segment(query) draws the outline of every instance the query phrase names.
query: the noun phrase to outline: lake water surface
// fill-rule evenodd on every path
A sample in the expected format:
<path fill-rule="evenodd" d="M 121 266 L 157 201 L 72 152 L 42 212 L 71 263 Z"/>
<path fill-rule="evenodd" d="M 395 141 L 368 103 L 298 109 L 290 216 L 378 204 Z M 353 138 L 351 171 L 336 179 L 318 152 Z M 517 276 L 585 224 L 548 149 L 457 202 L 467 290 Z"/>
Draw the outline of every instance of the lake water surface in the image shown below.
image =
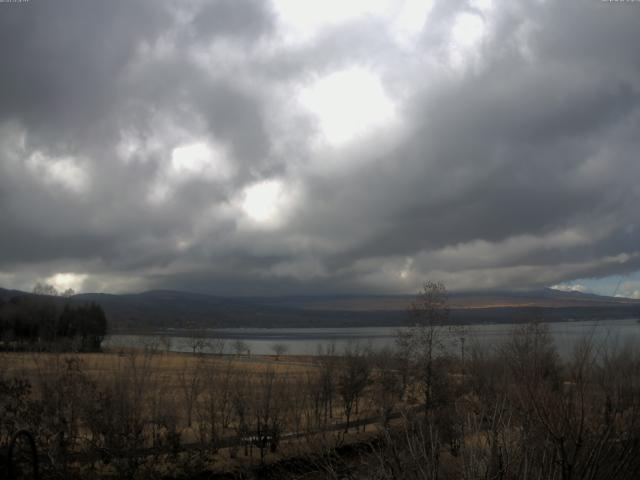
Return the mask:
<path fill-rule="evenodd" d="M 325 348 L 334 345 L 339 353 L 349 346 L 357 344 L 378 349 L 394 346 L 397 327 L 357 327 L 351 328 L 233 328 L 211 330 L 207 332 L 209 339 L 223 339 L 210 342 L 218 344 L 224 341 L 224 353 L 233 353 L 233 341 L 242 340 L 254 355 L 273 354 L 272 346 L 277 343 L 286 345 L 288 354 L 303 355 L 316 355 L 319 347 Z M 597 345 L 619 348 L 629 345 L 640 346 L 640 323 L 635 319 L 584 321 L 549 323 L 550 330 L 561 356 L 568 356 L 578 342 L 590 337 Z M 168 329 L 151 334 L 141 335 L 116 334 L 108 336 L 103 345 L 109 347 L 141 347 L 155 345 L 169 344 L 172 351 L 179 352 L 191 352 L 193 342 L 188 331 L 180 331 Z M 465 343 L 468 347 L 475 344 L 490 348 L 499 346 L 508 339 L 515 326 L 514 324 L 495 324 L 493 325 L 474 325 L 466 326 Z M 206 353 L 214 353 L 214 347 L 205 345 L 201 350 Z M 449 348 L 458 349 L 452 340 Z"/>

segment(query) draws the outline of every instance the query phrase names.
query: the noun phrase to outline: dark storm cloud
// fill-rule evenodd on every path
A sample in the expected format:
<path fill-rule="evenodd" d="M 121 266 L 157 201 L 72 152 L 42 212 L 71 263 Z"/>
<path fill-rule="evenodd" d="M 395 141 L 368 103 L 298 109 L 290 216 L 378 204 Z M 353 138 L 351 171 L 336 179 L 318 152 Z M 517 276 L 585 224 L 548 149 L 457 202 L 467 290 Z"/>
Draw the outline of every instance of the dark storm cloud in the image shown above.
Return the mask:
<path fill-rule="evenodd" d="M 265 127 L 266 117 L 260 106 L 260 100 L 247 93 L 237 90 L 234 86 L 224 82 L 217 82 L 203 89 L 201 93 L 201 98 L 194 99 L 196 104 L 200 104 L 206 117 L 207 124 L 212 134 L 225 139 L 233 146 L 234 157 L 241 161 L 256 163 L 262 161 L 270 155 L 270 142 Z"/>
<path fill-rule="evenodd" d="M 0 19 L 0 282 L 21 287 L 60 272 L 83 274 L 86 289 L 177 288 L 224 293 L 270 293 L 318 291 L 412 291 L 427 277 L 443 278 L 453 288 L 524 287 L 637 271 L 640 263 L 639 189 L 640 59 L 636 53 L 638 7 L 600 2 L 512 2 L 487 9 L 473 2 L 436 2 L 422 31 L 399 41 L 392 19 L 369 14 L 334 22 L 295 41 L 287 40 L 288 25 L 276 5 L 258 1 L 172 2 L 35 1 L 0 7 Z M 296 101 L 300 91 L 323 76 L 350 68 L 365 68 L 378 75 L 395 106 L 398 123 L 368 133 L 345 146 L 319 148 L 315 134 L 320 123 Z M 278 179 L 287 202 L 273 226 L 252 222 L 244 202 L 254 181 Z M 478 42 L 459 47 L 453 33 L 464 13 L 485 28 Z M 180 160 L 174 153 L 184 147 L 206 152 L 216 161 Z"/>
<path fill-rule="evenodd" d="M 65 141 L 57 135 L 69 134 L 68 128 L 80 129 L 88 124 L 99 122 L 102 115 L 110 113 L 116 95 L 118 75 L 131 59 L 135 48 L 141 41 L 151 40 L 170 24 L 165 7 L 150 1 L 130 2 L 118 0 L 111 2 L 87 2 L 78 0 L 54 1 L 35 0 L 27 5 L 9 6 L 0 12 L 0 56 L 2 63 L 2 95 L 0 99 L 0 110 L 4 119 L 17 119 L 26 123 L 52 143 Z"/>
<path fill-rule="evenodd" d="M 264 34 L 271 32 L 274 27 L 273 14 L 270 10 L 268 2 L 257 0 L 238 1 L 234 0 L 215 0 L 201 5 L 192 22 L 194 40 L 198 42 L 205 42 L 216 36 L 227 36 L 233 38 L 245 38 L 249 40 L 254 40 Z"/>

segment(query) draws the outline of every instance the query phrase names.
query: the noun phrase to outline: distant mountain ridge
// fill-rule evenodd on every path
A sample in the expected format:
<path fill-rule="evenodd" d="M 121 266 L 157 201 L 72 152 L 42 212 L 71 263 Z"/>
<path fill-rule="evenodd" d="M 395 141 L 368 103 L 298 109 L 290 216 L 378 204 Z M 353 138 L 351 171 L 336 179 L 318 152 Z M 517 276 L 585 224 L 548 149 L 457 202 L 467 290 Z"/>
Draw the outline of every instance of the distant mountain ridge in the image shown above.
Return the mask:
<path fill-rule="evenodd" d="M 95 301 L 104 308 L 112 329 L 129 331 L 168 328 L 289 327 L 320 327 L 393 326 L 400 325 L 407 320 L 407 306 L 416 297 L 412 295 L 371 295 L 363 294 L 262 297 L 223 297 L 199 293 L 165 290 L 153 290 L 141 293 L 119 294 L 85 293 L 72 296 L 69 301 L 76 303 Z M 499 291 L 455 292 L 450 294 L 451 320 L 469 323 L 495 323 L 543 320 L 551 321 L 640 317 L 640 300 L 547 289 L 526 291 Z M 0 300 L 30 293 L 0 289 Z"/>

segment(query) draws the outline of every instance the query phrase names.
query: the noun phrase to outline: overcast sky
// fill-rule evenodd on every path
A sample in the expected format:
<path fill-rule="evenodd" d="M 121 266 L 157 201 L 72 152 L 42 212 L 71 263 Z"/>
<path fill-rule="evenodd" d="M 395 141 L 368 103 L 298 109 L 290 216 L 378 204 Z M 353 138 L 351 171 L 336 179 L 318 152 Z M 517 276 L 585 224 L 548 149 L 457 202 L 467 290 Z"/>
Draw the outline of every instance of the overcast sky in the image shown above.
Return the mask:
<path fill-rule="evenodd" d="M 414 292 L 425 279 L 444 280 L 450 289 L 535 288 L 554 285 L 611 294 L 620 282 L 618 294 L 640 297 L 640 27 L 640 4 L 579 0 L 548 1 L 284 0 L 144 1 L 32 0 L 21 4 L 0 3 L 0 287 L 29 289 L 39 280 L 82 291 L 117 292 L 167 288 L 236 295 L 301 293 Z"/>

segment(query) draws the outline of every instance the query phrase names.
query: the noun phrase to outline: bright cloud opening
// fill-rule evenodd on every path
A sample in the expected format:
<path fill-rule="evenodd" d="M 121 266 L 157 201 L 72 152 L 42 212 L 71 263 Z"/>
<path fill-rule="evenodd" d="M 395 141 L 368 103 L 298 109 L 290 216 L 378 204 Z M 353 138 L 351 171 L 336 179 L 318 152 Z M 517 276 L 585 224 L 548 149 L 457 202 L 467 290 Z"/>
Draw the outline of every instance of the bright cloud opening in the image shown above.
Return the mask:
<path fill-rule="evenodd" d="M 426 1 L 424 0 L 406 0 L 403 2 L 390 2 L 395 11 L 388 17 L 391 19 L 390 28 L 395 41 L 400 45 L 404 47 L 412 46 L 419 34 L 422 30 L 433 6 L 433 0 Z"/>
<path fill-rule="evenodd" d="M 45 283 L 54 287 L 60 292 L 63 292 L 69 289 L 73 289 L 76 292 L 81 291 L 84 283 L 89 275 L 66 272 L 64 273 L 58 273 L 45 279 Z"/>
<path fill-rule="evenodd" d="M 274 0 L 274 7 L 285 33 L 284 37 L 287 42 L 301 42 L 309 40 L 323 27 L 339 24 L 345 21 L 368 14 L 384 13 L 388 0 L 351 0 L 347 1 L 337 0 L 325 0 L 321 2 L 308 2 L 297 0 Z"/>
<path fill-rule="evenodd" d="M 151 186 L 147 198 L 151 204 L 160 204 L 168 200 L 178 186 L 185 182 L 196 179 L 201 179 L 209 181 L 226 181 L 232 176 L 233 172 L 232 164 L 228 161 L 226 151 L 223 147 L 206 142 L 193 142 L 173 148 L 171 152 L 171 160 L 160 173 L 157 179 Z"/>
<path fill-rule="evenodd" d="M 285 190 L 283 182 L 279 180 L 268 180 L 251 185 L 244 189 L 242 196 L 241 208 L 245 215 L 254 222 L 265 226 L 278 224 L 282 219 L 290 199 Z"/>
<path fill-rule="evenodd" d="M 460 13 L 455 20 L 451 32 L 450 55 L 450 62 L 455 67 L 463 67 L 474 54 L 478 46 L 484 35 L 486 28 L 485 22 L 480 15 L 468 13 Z"/>
<path fill-rule="evenodd" d="M 406 280 L 410 278 L 412 274 L 413 265 L 414 261 L 412 257 L 407 257 L 405 261 L 404 267 L 400 270 L 398 275 L 401 280 Z"/>
<path fill-rule="evenodd" d="M 494 3 L 493 0 L 471 0 L 469 3 L 470 6 L 475 9 L 484 14 L 493 11 L 494 7 Z"/>
<path fill-rule="evenodd" d="M 306 2 L 298 0 L 274 0 L 274 7 L 280 21 L 285 43 L 300 43 L 308 41 L 324 28 L 335 26 L 345 22 L 368 16 L 375 17 L 384 21 L 388 24 L 389 30 L 396 41 L 404 46 L 411 43 L 422 29 L 434 2 L 430 0 L 327 0 L 320 2 Z"/>
<path fill-rule="evenodd" d="M 322 78 L 303 90 L 299 98 L 302 105 L 318 118 L 321 134 L 328 143 L 334 146 L 339 146 L 393 121 L 395 117 L 395 108 L 393 103 L 386 94 L 378 77 L 372 73 L 364 69 L 358 67 L 330 74 Z"/>
<path fill-rule="evenodd" d="M 74 159 L 68 157 L 60 158 L 49 157 L 37 151 L 32 154 L 26 161 L 27 168 L 34 174 L 38 176 L 41 181 L 50 185 L 61 187 L 70 192 L 77 194 L 83 193 L 87 190 L 89 182 L 89 178 L 87 174 L 78 164 Z"/>
<path fill-rule="evenodd" d="M 453 41 L 458 47 L 469 48 L 475 45 L 481 38 L 484 32 L 484 23 L 481 17 L 473 14 L 463 13 L 457 17 L 453 27 L 452 33 Z"/>
<path fill-rule="evenodd" d="M 584 285 L 580 284 L 566 283 L 562 283 L 554 285 L 550 287 L 551 289 L 566 292 L 578 292 L 583 293 L 588 292 L 588 288 Z"/>
<path fill-rule="evenodd" d="M 203 142 L 197 142 L 173 148 L 171 158 L 171 173 L 178 176 L 187 177 L 199 176 L 203 175 L 209 178 L 226 178 L 231 174 L 230 166 L 226 160 L 226 155 L 222 148 Z"/>

